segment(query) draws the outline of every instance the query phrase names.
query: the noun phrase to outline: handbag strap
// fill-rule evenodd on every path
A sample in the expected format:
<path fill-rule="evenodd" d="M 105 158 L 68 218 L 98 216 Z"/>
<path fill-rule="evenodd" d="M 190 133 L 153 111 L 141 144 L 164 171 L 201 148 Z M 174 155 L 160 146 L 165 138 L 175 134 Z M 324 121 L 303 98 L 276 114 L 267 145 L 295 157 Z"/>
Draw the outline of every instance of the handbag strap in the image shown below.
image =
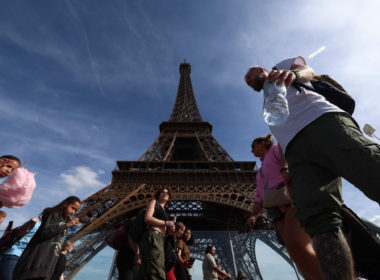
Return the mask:
<path fill-rule="evenodd" d="M 264 189 L 269 189 L 266 183 L 265 178 L 261 167 L 259 170 L 260 171 L 260 175 L 261 175 L 264 186 Z"/>
<path fill-rule="evenodd" d="M 302 83 L 292 83 L 292 85 L 300 91 L 300 87 L 304 88 L 311 91 L 319 93 L 314 89 L 315 88 L 309 86 Z"/>

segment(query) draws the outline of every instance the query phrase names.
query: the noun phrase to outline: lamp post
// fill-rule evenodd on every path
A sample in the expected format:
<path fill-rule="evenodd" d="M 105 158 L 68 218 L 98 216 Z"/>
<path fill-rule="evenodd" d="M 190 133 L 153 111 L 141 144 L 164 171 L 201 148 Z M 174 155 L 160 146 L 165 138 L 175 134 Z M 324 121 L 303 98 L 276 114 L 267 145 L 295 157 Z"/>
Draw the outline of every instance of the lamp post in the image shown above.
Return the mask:
<path fill-rule="evenodd" d="M 374 134 L 375 130 L 376 131 L 371 125 L 367 124 L 365 124 L 363 128 L 364 133 L 369 136 L 371 137 L 375 137 L 376 139 L 380 140 L 380 138 L 379 138 L 375 135 Z"/>

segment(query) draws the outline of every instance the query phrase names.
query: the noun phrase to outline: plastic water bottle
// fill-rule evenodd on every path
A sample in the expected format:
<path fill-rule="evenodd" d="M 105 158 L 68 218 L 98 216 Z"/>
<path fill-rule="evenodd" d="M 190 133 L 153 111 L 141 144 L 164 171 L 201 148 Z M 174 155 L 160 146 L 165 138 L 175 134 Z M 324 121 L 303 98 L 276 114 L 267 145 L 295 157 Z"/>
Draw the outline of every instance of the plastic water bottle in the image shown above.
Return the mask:
<path fill-rule="evenodd" d="M 72 231 L 76 229 L 78 226 L 79 225 L 72 225 L 69 229 Z M 69 217 L 69 221 L 73 219 L 75 217 L 71 216 Z"/>
<path fill-rule="evenodd" d="M 264 119 L 267 124 L 271 126 L 276 126 L 284 124 L 287 120 L 289 115 L 289 111 L 288 104 L 286 97 L 287 92 L 284 83 L 277 85 L 276 82 L 272 84 L 267 80 L 264 85 L 264 98 L 263 113 Z"/>

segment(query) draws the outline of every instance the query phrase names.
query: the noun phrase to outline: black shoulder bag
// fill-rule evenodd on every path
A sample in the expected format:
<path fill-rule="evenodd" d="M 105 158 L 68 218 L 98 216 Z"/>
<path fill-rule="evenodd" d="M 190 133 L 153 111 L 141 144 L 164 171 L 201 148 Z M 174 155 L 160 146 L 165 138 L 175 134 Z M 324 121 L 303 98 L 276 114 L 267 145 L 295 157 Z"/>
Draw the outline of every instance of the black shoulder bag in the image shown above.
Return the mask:
<path fill-rule="evenodd" d="M 348 94 L 340 90 L 328 82 L 324 81 L 313 80 L 309 82 L 312 84 L 313 88 L 304 84 L 300 83 L 294 83 L 292 84 L 296 89 L 300 91 L 301 87 L 311 91 L 313 91 L 325 97 L 327 101 L 335 105 L 341 109 L 352 115 L 354 111 L 355 107 L 355 102 L 353 98 Z"/>

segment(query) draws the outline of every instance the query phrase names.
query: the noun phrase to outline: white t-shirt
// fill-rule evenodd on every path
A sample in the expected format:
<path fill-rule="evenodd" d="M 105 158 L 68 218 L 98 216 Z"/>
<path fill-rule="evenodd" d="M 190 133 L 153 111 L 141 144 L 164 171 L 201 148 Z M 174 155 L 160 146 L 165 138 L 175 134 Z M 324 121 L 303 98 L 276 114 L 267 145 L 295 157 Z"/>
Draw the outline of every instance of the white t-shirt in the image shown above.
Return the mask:
<path fill-rule="evenodd" d="M 203 261 L 202 268 L 204 277 L 203 275 L 203 279 L 205 280 L 218 280 L 218 275 L 216 271 L 214 270 L 217 266 L 214 258 L 209 252 L 205 257 Z"/>
<path fill-rule="evenodd" d="M 303 88 L 299 92 L 294 86 L 290 86 L 287 91 L 287 99 L 289 107 L 289 116 L 287 121 L 283 125 L 277 126 L 269 126 L 271 131 L 276 138 L 283 149 L 285 151 L 288 144 L 296 135 L 302 129 L 322 115 L 331 112 L 344 112 L 344 111 L 327 101 L 324 97 L 313 91 L 307 90 Z M 276 65 L 276 69 L 290 69 L 294 62 L 299 65 L 307 65 L 303 57 L 297 57 L 284 60 Z M 310 83 L 305 83 L 308 85 L 312 87 Z"/>

